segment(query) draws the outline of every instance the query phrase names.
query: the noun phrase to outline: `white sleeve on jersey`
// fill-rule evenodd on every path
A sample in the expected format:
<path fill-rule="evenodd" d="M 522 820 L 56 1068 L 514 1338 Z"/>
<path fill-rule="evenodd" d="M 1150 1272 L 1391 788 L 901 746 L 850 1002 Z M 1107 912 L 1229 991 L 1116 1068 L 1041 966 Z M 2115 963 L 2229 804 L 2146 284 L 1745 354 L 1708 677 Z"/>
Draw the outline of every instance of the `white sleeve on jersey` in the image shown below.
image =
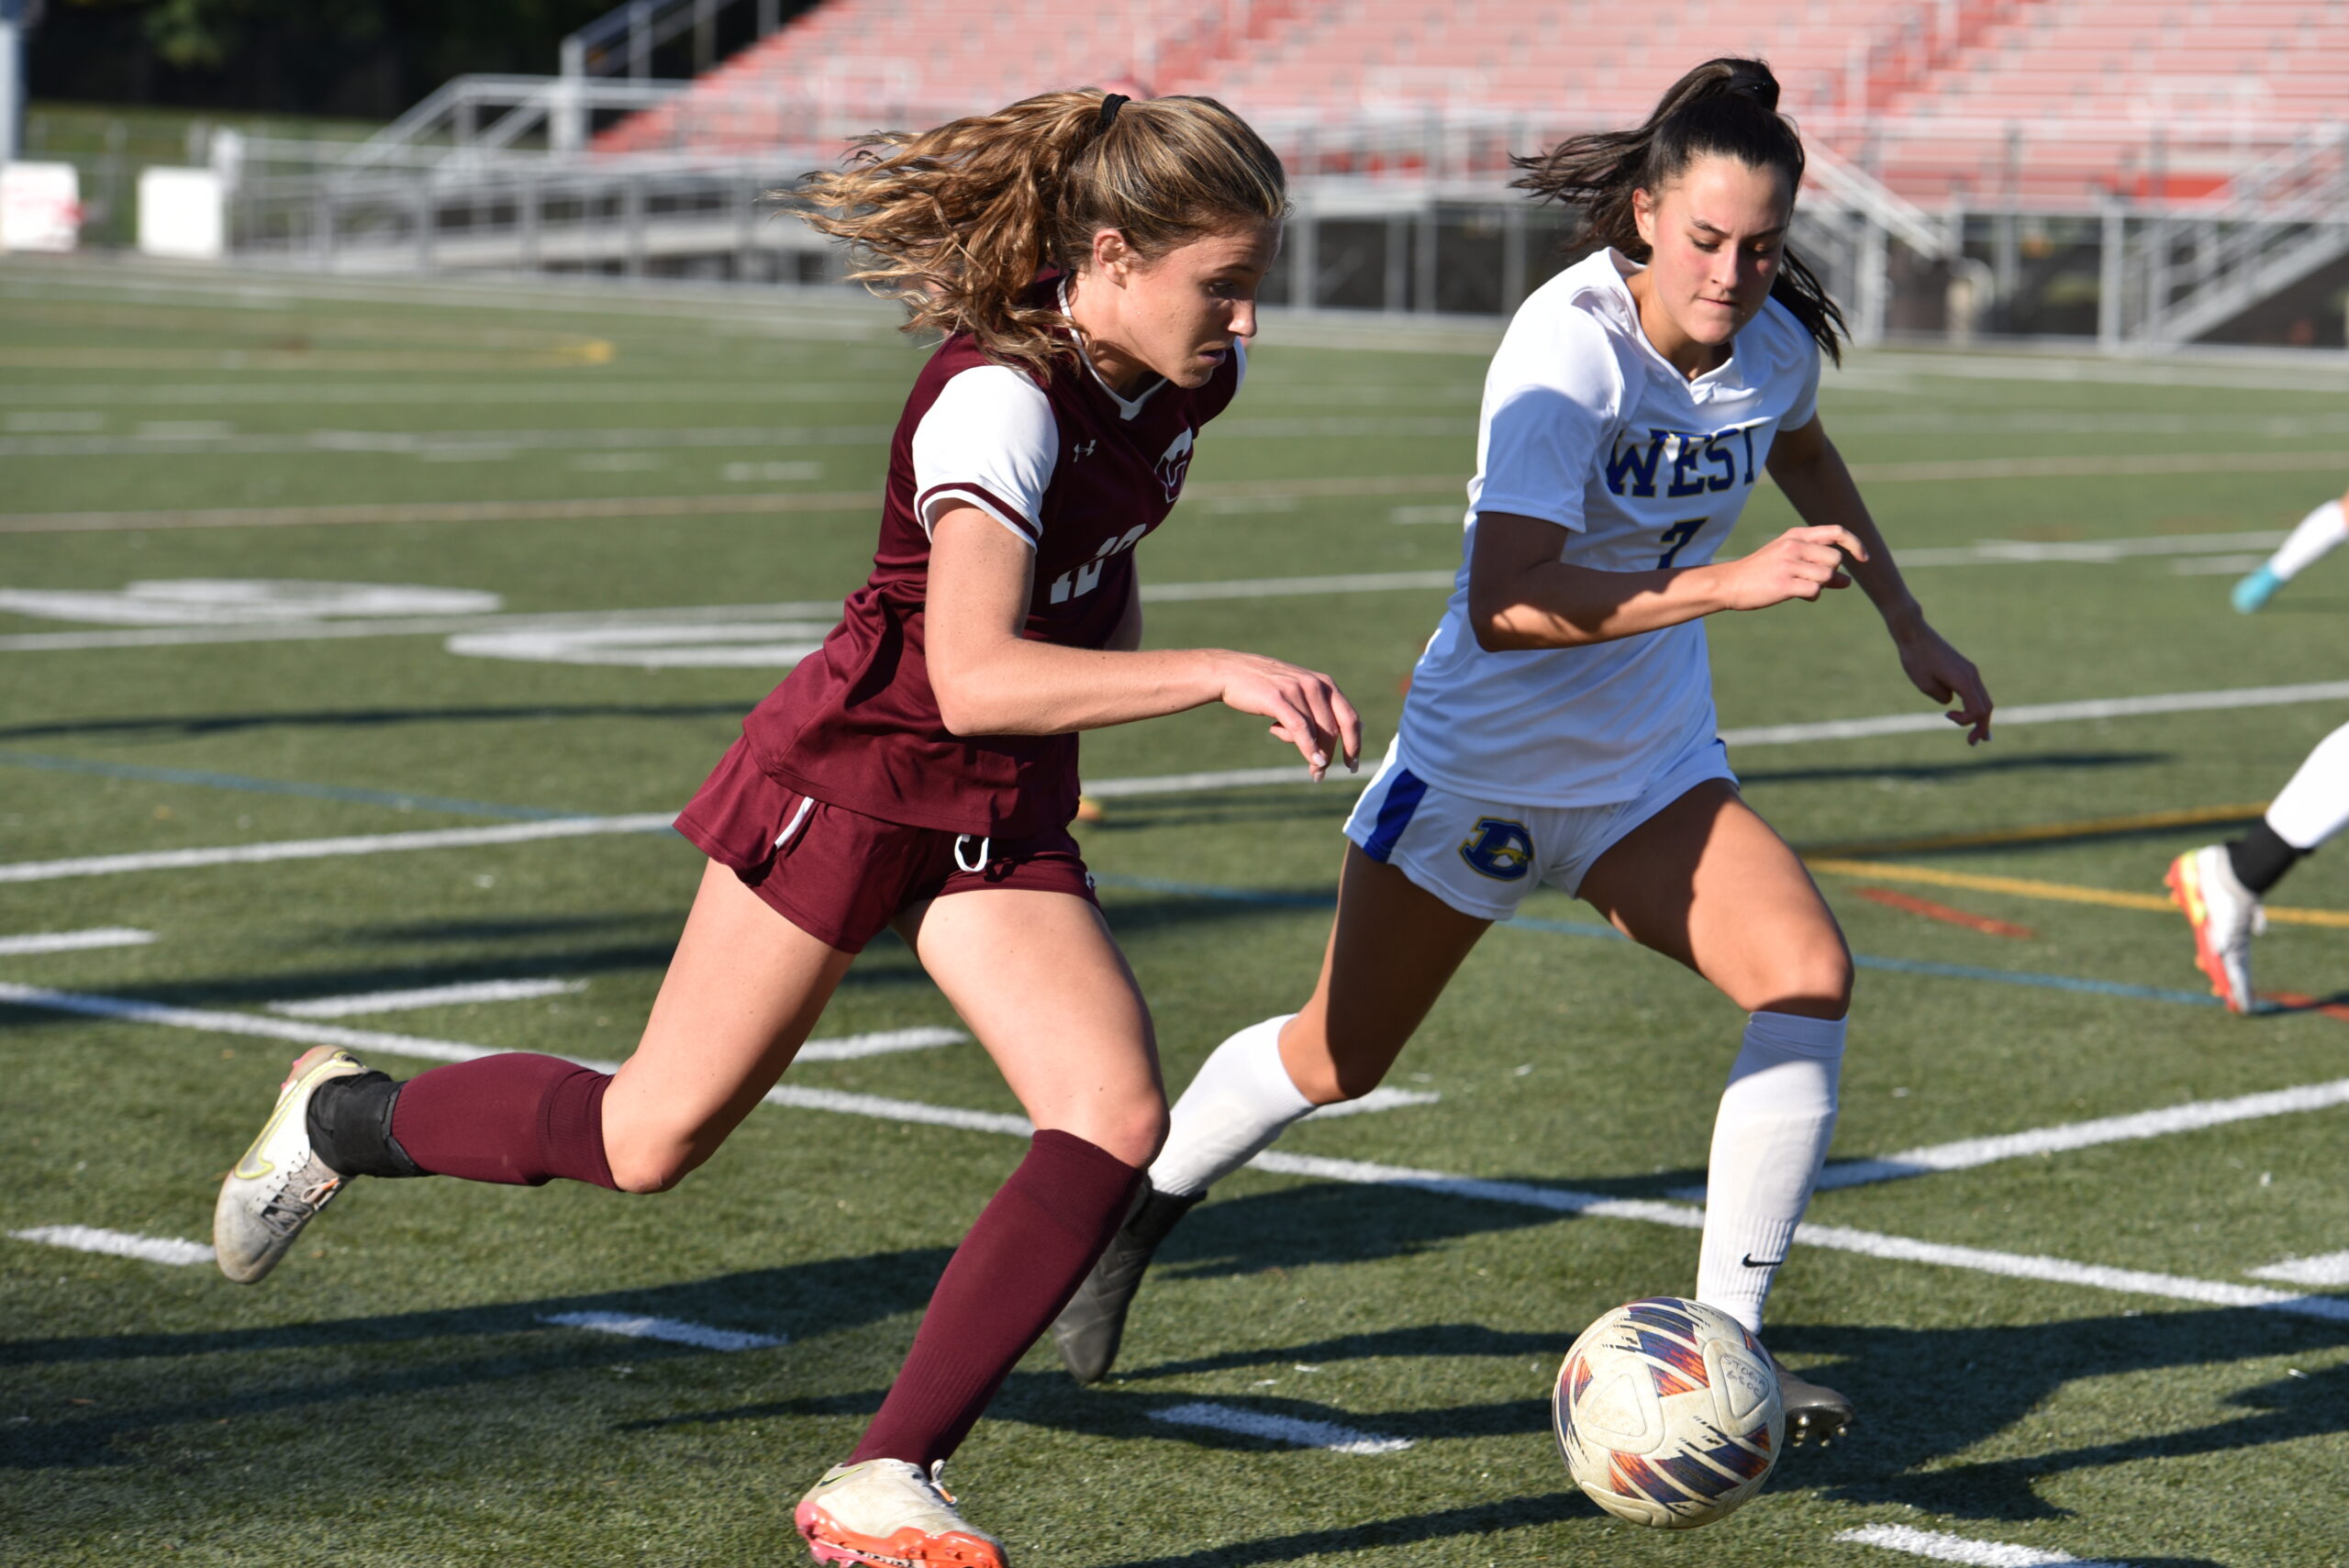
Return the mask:
<path fill-rule="evenodd" d="M 1509 513 L 1556 523 L 1578 533 L 1585 528 L 1585 493 L 1600 453 L 1609 446 L 1623 401 L 1623 375 L 1613 346 L 1598 321 L 1581 310 L 1552 312 L 1542 317 L 1521 311 L 1491 363 L 1486 382 L 1478 474 L 1470 497 L 1473 511 Z"/>
<path fill-rule="evenodd" d="M 947 510 L 970 506 L 987 513 L 1033 549 L 1041 536 L 1041 503 L 1055 469 L 1058 449 L 1057 423 L 1044 391 L 1030 379 L 1008 366 L 989 365 L 964 370 L 949 379 L 918 425 L 911 441 L 917 515 L 926 534 Z"/>
<path fill-rule="evenodd" d="M 1233 352 L 1237 361 L 1234 382 L 1234 397 L 1244 384 L 1248 367 L 1246 343 L 1244 339 L 1234 337 Z"/>

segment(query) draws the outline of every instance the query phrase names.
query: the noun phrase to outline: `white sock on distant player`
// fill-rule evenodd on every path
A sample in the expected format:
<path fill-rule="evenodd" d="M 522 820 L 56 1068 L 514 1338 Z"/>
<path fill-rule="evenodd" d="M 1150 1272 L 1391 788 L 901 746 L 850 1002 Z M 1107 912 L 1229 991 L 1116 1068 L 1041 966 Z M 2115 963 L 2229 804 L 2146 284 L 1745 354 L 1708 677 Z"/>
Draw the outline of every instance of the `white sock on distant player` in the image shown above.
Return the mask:
<path fill-rule="evenodd" d="M 2297 850 L 2308 851 L 2319 846 L 2349 823 L 2349 725 L 2334 730 L 2317 745 L 2268 808 L 2266 820 L 2278 837 Z"/>
<path fill-rule="evenodd" d="M 1167 1141 L 1147 1173 L 1152 1187 L 1174 1196 L 1200 1193 L 1271 1145 L 1287 1127 L 1316 1108 L 1293 1083 L 1279 1055 L 1279 1034 L 1292 1015 L 1285 1015 L 1245 1028 L 1217 1047 L 1172 1109 Z"/>
<path fill-rule="evenodd" d="M 1784 1261 L 1829 1146 L 1836 1115 L 1846 1023 L 1773 1012 L 1753 1013 L 1720 1105 L 1711 1147 L 1697 1298 L 1731 1315 L 1756 1335 L 1776 1265 Z"/>
<path fill-rule="evenodd" d="M 2277 580 L 2289 581 L 2299 572 L 2343 542 L 2349 542 L 2349 517 L 2344 517 L 2341 501 L 2334 498 L 2315 508 L 2299 522 L 2267 563 L 2267 569 Z"/>

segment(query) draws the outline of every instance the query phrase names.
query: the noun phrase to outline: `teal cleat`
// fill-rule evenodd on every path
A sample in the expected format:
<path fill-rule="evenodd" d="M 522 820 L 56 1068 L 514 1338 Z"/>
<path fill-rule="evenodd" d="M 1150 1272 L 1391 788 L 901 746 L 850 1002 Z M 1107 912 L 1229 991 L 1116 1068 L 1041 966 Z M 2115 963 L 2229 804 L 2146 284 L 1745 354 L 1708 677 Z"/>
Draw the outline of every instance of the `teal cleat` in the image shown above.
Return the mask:
<path fill-rule="evenodd" d="M 2240 581 L 2232 591 L 2232 601 L 2235 609 L 2242 614 L 2252 614 L 2262 608 L 2283 584 L 2284 580 L 2278 577 L 2268 565 L 2264 565 Z"/>

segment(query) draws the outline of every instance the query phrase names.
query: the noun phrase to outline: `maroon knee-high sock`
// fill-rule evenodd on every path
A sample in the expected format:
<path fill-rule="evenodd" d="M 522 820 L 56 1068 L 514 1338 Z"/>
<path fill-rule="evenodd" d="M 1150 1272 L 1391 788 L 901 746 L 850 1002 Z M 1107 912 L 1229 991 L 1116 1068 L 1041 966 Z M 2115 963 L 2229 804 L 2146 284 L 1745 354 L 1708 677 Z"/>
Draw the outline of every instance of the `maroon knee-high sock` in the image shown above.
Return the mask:
<path fill-rule="evenodd" d="M 851 1462 L 896 1457 L 925 1468 L 952 1454 L 1021 1356 L 1065 1306 L 1122 1223 L 1141 1173 L 1085 1140 L 1063 1131 L 1035 1133 L 1028 1155 L 980 1216 L 942 1273 L 906 1363 Z"/>
<path fill-rule="evenodd" d="M 611 1077 L 556 1057 L 512 1052 L 432 1070 L 401 1084 L 393 1112 L 392 1136 L 422 1172 L 487 1183 L 537 1185 L 557 1176 L 615 1188 L 602 1138 L 601 1106 Z"/>

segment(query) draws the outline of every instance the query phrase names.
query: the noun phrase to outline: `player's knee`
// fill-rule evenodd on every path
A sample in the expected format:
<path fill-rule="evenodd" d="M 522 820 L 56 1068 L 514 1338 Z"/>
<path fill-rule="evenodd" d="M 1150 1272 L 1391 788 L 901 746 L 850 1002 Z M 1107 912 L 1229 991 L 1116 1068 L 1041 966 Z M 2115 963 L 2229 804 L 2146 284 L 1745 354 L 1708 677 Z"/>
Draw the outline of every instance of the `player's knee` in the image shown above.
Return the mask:
<path fill-rule="evenodd" d="M 688 1141 L 672 1138 L 618 1131 L 607 1125 L 605 1131 L 605 1156 L 615 1184 L 620 1191 L 641 1195 L 672 1190 L 706 1159 L 706 1153 Z"/>
<path fill-rule="evenodd" d="M 1849 1011 L 1854 982 L 1854 967 L 1848 952 L 1840 942 L 1820 942 L 1787 954 L 1761 970 L 1731 998 L 1748 1012 L 1769 1011 L 1823 1019 L 1842 1019 Z"/>
<path fill-rule="evenodd" d="M 1284 1063 L 1300 1094 L 1318 1106 L 1363 1097 L 1380 1084 L 1396 1053 L 1382 1041 L 1355 1040 L 1334 1034 L 1319 1043 L 1320 1048 L 1300 1052 L 1284 1051 Z"/>
<path fill-rule="evenodd" d="M 1115 1104 L 1093 1107 L 1076 1124 L 1063 1129 L 1129 1165 L 1146 1166 L 1156 1157 L 1167 1135 L 1170 1121 L 1164 1096 L 1154 1093 L 1127 1097 Z"/>

